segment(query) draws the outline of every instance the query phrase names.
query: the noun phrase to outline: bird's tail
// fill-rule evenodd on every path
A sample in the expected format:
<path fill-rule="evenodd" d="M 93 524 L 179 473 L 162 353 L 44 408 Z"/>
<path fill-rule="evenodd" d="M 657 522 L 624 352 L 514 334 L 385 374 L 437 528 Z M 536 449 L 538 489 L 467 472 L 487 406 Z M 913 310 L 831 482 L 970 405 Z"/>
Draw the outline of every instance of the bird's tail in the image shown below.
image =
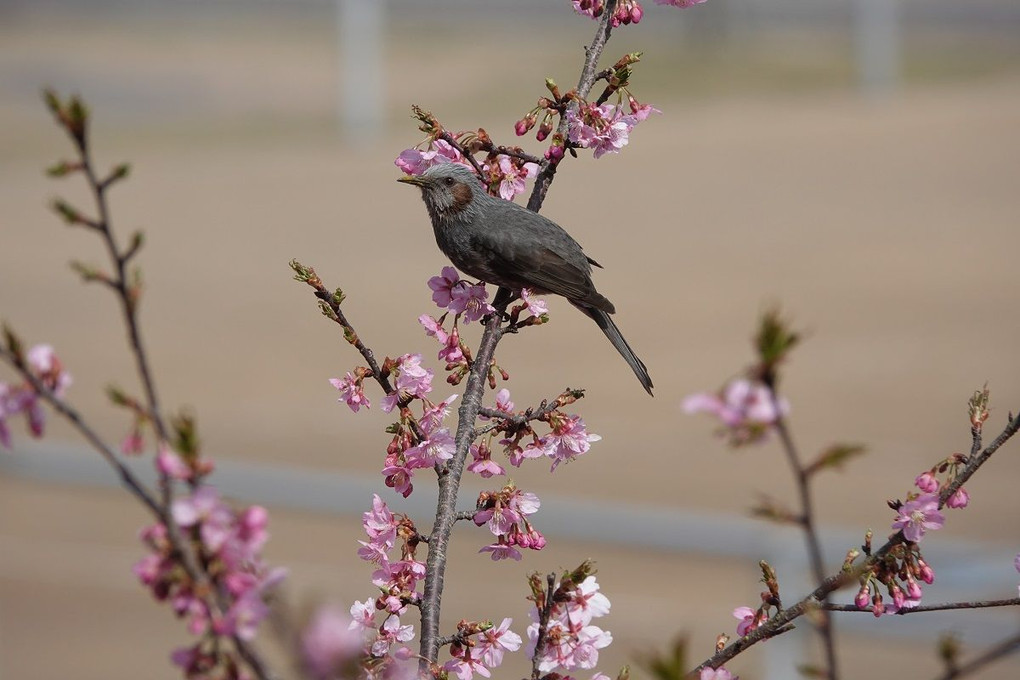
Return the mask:
<path fill-rule="evenodd" d="M 575 305 L 584 313 L 593 319 L 632 369 L 646 391 L 651 395 L 653 385 L 645 365 L 636 355 L 622 335 L 610 316 L 607 312 L 594 307 Z"/>

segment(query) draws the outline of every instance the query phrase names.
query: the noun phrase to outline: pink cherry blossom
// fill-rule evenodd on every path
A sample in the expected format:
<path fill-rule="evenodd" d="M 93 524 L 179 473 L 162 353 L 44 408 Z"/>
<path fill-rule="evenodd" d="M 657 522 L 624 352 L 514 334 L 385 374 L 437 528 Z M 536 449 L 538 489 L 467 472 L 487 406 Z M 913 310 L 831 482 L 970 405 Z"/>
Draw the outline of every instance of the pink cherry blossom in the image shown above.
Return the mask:
<path fill-rule="evenodd" d="M 324 606 L 317 610 L 301 633 L 300 646 L 303 664 L 305 668 L 315 680 L 329 680 L 340 675 L 342 669 L 361 655 L 363 644 L 361 634 L 351 629 L 352 618 L 341 608 L 333 606 Z"/>
<path fill-rule="evenodd" d="M 455 441 L 448 429 L 444 428 L 431 434 L 427 440 L 405 451 L 405 459 L 409 467 L 416 468 L 423 468 L 432 467 L 439 462 L 451 459 L 455 452 Z"/>
<path fill-rule="evenodd" d="M 370 401 L 364 393 L 362 384 L 351 372 L 347 372 L 342 379 L 331 378 L 329 381 L 340 393 L 340 397 L 338 401 L 344 402 L 350 407 L 353 412 L 358 412 L 361 407 L 370 408 Z"/>
<path fill-rule="evenodd" d="M 608 598 L 600 592 L 595 576 L 589 576 L 579 584 L 570 598 L 565 602 L 566 615 L 572 625 L 583 627 L 590 624 L 591 620 L 608 614 L 611 606 Z"/>
<path fill-rule="evenodd" d="M 479 550 L 480 553 L 490 552 L 492 561 L 498 561 L 506 559 L 512 559 L 519 562 L 522 558 L 521 553 L 514 547 L 505 543 L 501 537 L 498 542 L 484 547 Z"/>
<path fill-rule="evenodd" d="M 745 606 L 741 606 L 733 610 L 733 616 L 740 620 L 736 630 L 737 634 L 742 637 L 745 636 L 764 622 L 768 620 L 767 615 L 762 611 L 760 615 L 757 610 Z"/>
<path fill-rule="evenodd" d="M 605 0 L 572 0 L 572 5 L 577 13 L 592 18 L 597 18 L 603 13 L 605 6 Z"/>
<path fill-rule="evenodd" d="M 487 175 L 493 178 L 493 182 L 498 181 L 499 195 L 506 200 L 512 200 L 517 195 L 525 191 L 526 187 L 526 180 L 532 178 L 537 174 L 538 168 L 535 163 L 527 162 L 518 166 L 513 159 L 505 155 L 499 155 L 496 167 L 486 166 Z"/>
<path fill-rule="evenodd" d="M 418 175 L 434 165 L 446 162 L 452 162 L 465 163 L 466 161 L 457 149 L 444 140 L 433 140 L 424 152 L 414 148 L 403 150 L 393 162 L 408 175 Z"/>
<path fill-rule="evenodd" d="M 437 404 L 431 405 L 426 399 L 423 408 L 423 412 L 422 416 L 419 420 L 419 425 L 425 435 L 431 435 L 443 422 L 450 412 L 450 405 L 458 398 L 459 394 L 454 394 Z"/>
<path fill-rule="evenodd" d="M 558 465 L 563 462 L 568 462 L 585 453 L 590 449 L 590 444 L 602 440 L 600 435 L 587 433 L 584 421 L 578 416 L 568 416 L 560 419 L 555 425 L 553 432 L 540 439 L 543 453 L 553 461 L 551 469 L 555 470 Z"/>
<path fill-rule="evenodd" d="M 440 343 L 445 343 L 448 335 L 441 323 L 430 315 L 423 314 L 419 316 L 418 320 L 425 330 L 426 334 L 431 337 L 436 337 Z"/>
<path fill-rule="evenodd" d="M 789 412 L 789 403 L 781 397 L 776 405 L 771 392 L 764 384 L 741 378 L 730 381 L 723 389 L 721 393 L 700 393 L 689 396 L 683 400 L 682 407 L 685 413 L 691 414 L 705 412 L 717 417 L 732 435 L 733 443 L 737 444 L 760 440 L 779 417 L 784 416 Z"/>
<path fill-rule="evenodd" d="M 568 130 L 568 140 L 583 148 L 592 148 L 596 159 L 607 153 L 615 153 L 628 143 L 631 130 L 639 122 L 634 116 L 624 115 L 619 107 L 608 103 L 596 106 L 593 102 L 576 108 L 571 107 L 567 112 Z"/>
<path fill-rule="evenodd" d="M 484 664 L 490 668 L 494 668 L 501 665 L 504 653 L 508 651 L 513 652 L 518 650 L 522 644 L 522 638 L 509 629 L 512 619 L 504 618 L 499 626 L 482 632 L 480 636 L 481 640 L 477 644 L 475 650 L 479 653 Z"/>
<path fill-rule="evenodd" d="M 477 659 L 470 656 L 470 649 L 461 653 L 461 656 L 453 658 L 444 663 L 442 669 L 461 680 L 471 680 L 475 672 L 485 678 L 491 677 L 490 671 Z"/>
<path fill-rule="evenodd" d="M 362 525 L 371 542 L 391 548 L 395 545 L 396 535 L 396 528 L 399 522 L 391 513 L 386 503 L 377 494 L 373 494 L 372 510 L 363 513 Z"/>
<path fill-rule="evenodd" d="M 909 541 L 916 542 L 921 540 L 927 530 L 938 530 L 944 525 L 944 517 L 938 507 L 938 496 L 934 494 L 923 494 L 903 504 L 896 519 L 892 525 L 892 529 L 902 529 L 905 538 Z"/>
<path fill-rule="evenodd" d="M 503 388 L 496 393 L 496 410 L 509 414 L 514 414 L 514 404 L 510 397 L 509 389 Z"/>
<path fill-rule="evenodd" d="M 376 610 L 374 598 L 368 598 L 363 602 L 356 600 L 349 610 L 350 618 L 349 629 L 354 630 L 358 629 L 371 630 L 375 628 L 375 616 Z"/>
<path fill-rule="evenodd" d="M 188 480 L 192 479 L 194 474 L 192 470 L 177 453 L 172 450 L 166 443 L 161 442 L 158 447 L 155 463 L 157 469 L 161 474 L 177 480 Z"/>
<path fill-rule="evenodd" d="M 699 680 L 739 680 L 738 676 L 733 676 L 728 670 L 721 666 L 715 669 L 708 667 L 702 668 L 699 675 Z M 662 0 L 658 0 L 656 1 L 662 4 Z"/>
<path fill-rule="evenodd" d="M 527 306 L 529 313 L 536 317 L 539 317 L 543 314 L 547 314 L 548 310 L 547 303 L 543 300 L 531 298 L 532 292 L 526 288 L 520 291 L 520 295 L 522 300 Z"/>
<path fill-rule="evenodd" d="M 491 459 L 491 452 L 487 446 L 481 446 L 477 444 L 472 444 L 469 450 L 472 456 L 472 462 L 467 465 L 468 471 L 478 474 L 484 478 L 489 478 L 495 476 L 501 476 L 506 474 L 505 469 L 497 463 Z"/>
<path fill-rule="evenodd" d="M 632 96 L 628 96 L 628 103 L 633 117 L 635 121 L 640 122 L 646 120 L 652 113 L 660 114 L 663 112 L 647 104 L 641 104 Z"/>
<path fill-rule="evenodd" d="M 459 285 L 454 287 L 451 293 L 451 301 L 449 305 L 450 310 L 458 314 L 463 314 L 464 323 L 475 321 L 495 310 L 487 301 L 488 293 L 483 284 L 469 286 Z"/>
<path fill-rule="evenodd" d="M 430 278 L 427 284 L 429 288 L 433 291 L 432 298 L 437 305 L 442 308 L 448 308 L 451 303 L 453 290 L 461 280 L 456 270 L 452 266 L 447 266 L 442 269 L 441 274 Z"/>

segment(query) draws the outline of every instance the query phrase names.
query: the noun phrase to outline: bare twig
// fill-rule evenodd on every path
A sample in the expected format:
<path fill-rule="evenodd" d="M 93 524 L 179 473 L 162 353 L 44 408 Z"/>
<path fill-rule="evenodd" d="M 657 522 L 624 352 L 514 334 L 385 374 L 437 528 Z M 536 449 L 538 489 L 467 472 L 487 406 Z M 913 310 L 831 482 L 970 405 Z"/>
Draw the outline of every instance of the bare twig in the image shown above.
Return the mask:
<path fill-rule="evenodd" d="M 804 531 L 815 584 L 823 584 L 826 575 L 824 560 L 815 522 L 809 475 L 800 457 L 781 411 L 776 388 L 769 389 L 777 418 L 774 425 L 780 439 L 790 467 L 796 481 L 801 507 L 798 522 Z M 832 617 L 824 608 L 816 629 L 822 639 L 825 654 L 828 677 L 832 680 L 837 680 L 839 676 L 838 670 L 835 639 Z M 828 594 L 822 600 L 823 604 L 828 604 Z"/>
<path fill-rule="evenodd" d="M 1020 632 L 1006 639 L 987 650 L 967 663 L 950 669 L 944 674 L 939 676 L 939 680 L 951 680 L 971 674 L 1010 654 L 1020 651 Z"/>
<path fill-rule="evenodd" d="M 927 605 L 919 605 L 915 607 L 897 609 L 894 615 L 904 615 L 936 611 L 989 608 L 1011 606 L 1020 606 L 1020 597 L 1004 599 L 956 602 Z M 860 612 L 873 613 L 872 607 L 860 608 L 853 604 L 839 604 L 829 603 L 822 606 L 825 610 L 839 612 Z"/>

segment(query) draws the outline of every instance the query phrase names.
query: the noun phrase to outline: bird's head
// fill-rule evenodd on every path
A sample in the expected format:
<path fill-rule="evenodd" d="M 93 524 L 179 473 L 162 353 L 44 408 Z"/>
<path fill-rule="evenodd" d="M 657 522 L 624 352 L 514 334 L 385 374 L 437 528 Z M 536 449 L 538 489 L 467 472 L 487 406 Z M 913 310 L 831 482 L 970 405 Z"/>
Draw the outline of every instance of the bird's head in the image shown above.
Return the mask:
<path fill-rule="evenodd" d="M 479 198 L 487 195 L 476 174 L 467 166 L 457 163 L 449 162 L 432 166 L 419 175 L 404 176 L 397 180 L 403 183 L 417 186 L 421 189 L 423 199 L 431 215 L 435 218 L 447 219 L 471 211 Z"/>

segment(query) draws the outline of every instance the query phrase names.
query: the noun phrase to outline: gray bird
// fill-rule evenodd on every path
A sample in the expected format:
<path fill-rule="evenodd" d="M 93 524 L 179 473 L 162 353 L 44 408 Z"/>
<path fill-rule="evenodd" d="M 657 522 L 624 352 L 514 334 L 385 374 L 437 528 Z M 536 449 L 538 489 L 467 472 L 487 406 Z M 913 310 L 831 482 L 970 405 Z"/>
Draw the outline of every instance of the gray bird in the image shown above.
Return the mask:
<path fill-rule="evenodd" d="M 595 322 L 631 367 L 646 391 L 651 395 L 652 382 L 645 366 L 629 346 L 610 316 L 616 311 L 614 305 L 597 291 L 591 277 L 592 265 L 601 266 L 583 253 L 581 246 L 562 228 L 550 220 L 513 202 L 488 195 L 472 169 L 460 164 L 444 163 L 433 166 L 420 175 L 400 177 L 398 181 L 420 187 L 433 227 L 438 246 L 456 267 L 469 276 L 518 292 L 524 287 L 537 294 L 555 293 L 562 296 Z"/>

